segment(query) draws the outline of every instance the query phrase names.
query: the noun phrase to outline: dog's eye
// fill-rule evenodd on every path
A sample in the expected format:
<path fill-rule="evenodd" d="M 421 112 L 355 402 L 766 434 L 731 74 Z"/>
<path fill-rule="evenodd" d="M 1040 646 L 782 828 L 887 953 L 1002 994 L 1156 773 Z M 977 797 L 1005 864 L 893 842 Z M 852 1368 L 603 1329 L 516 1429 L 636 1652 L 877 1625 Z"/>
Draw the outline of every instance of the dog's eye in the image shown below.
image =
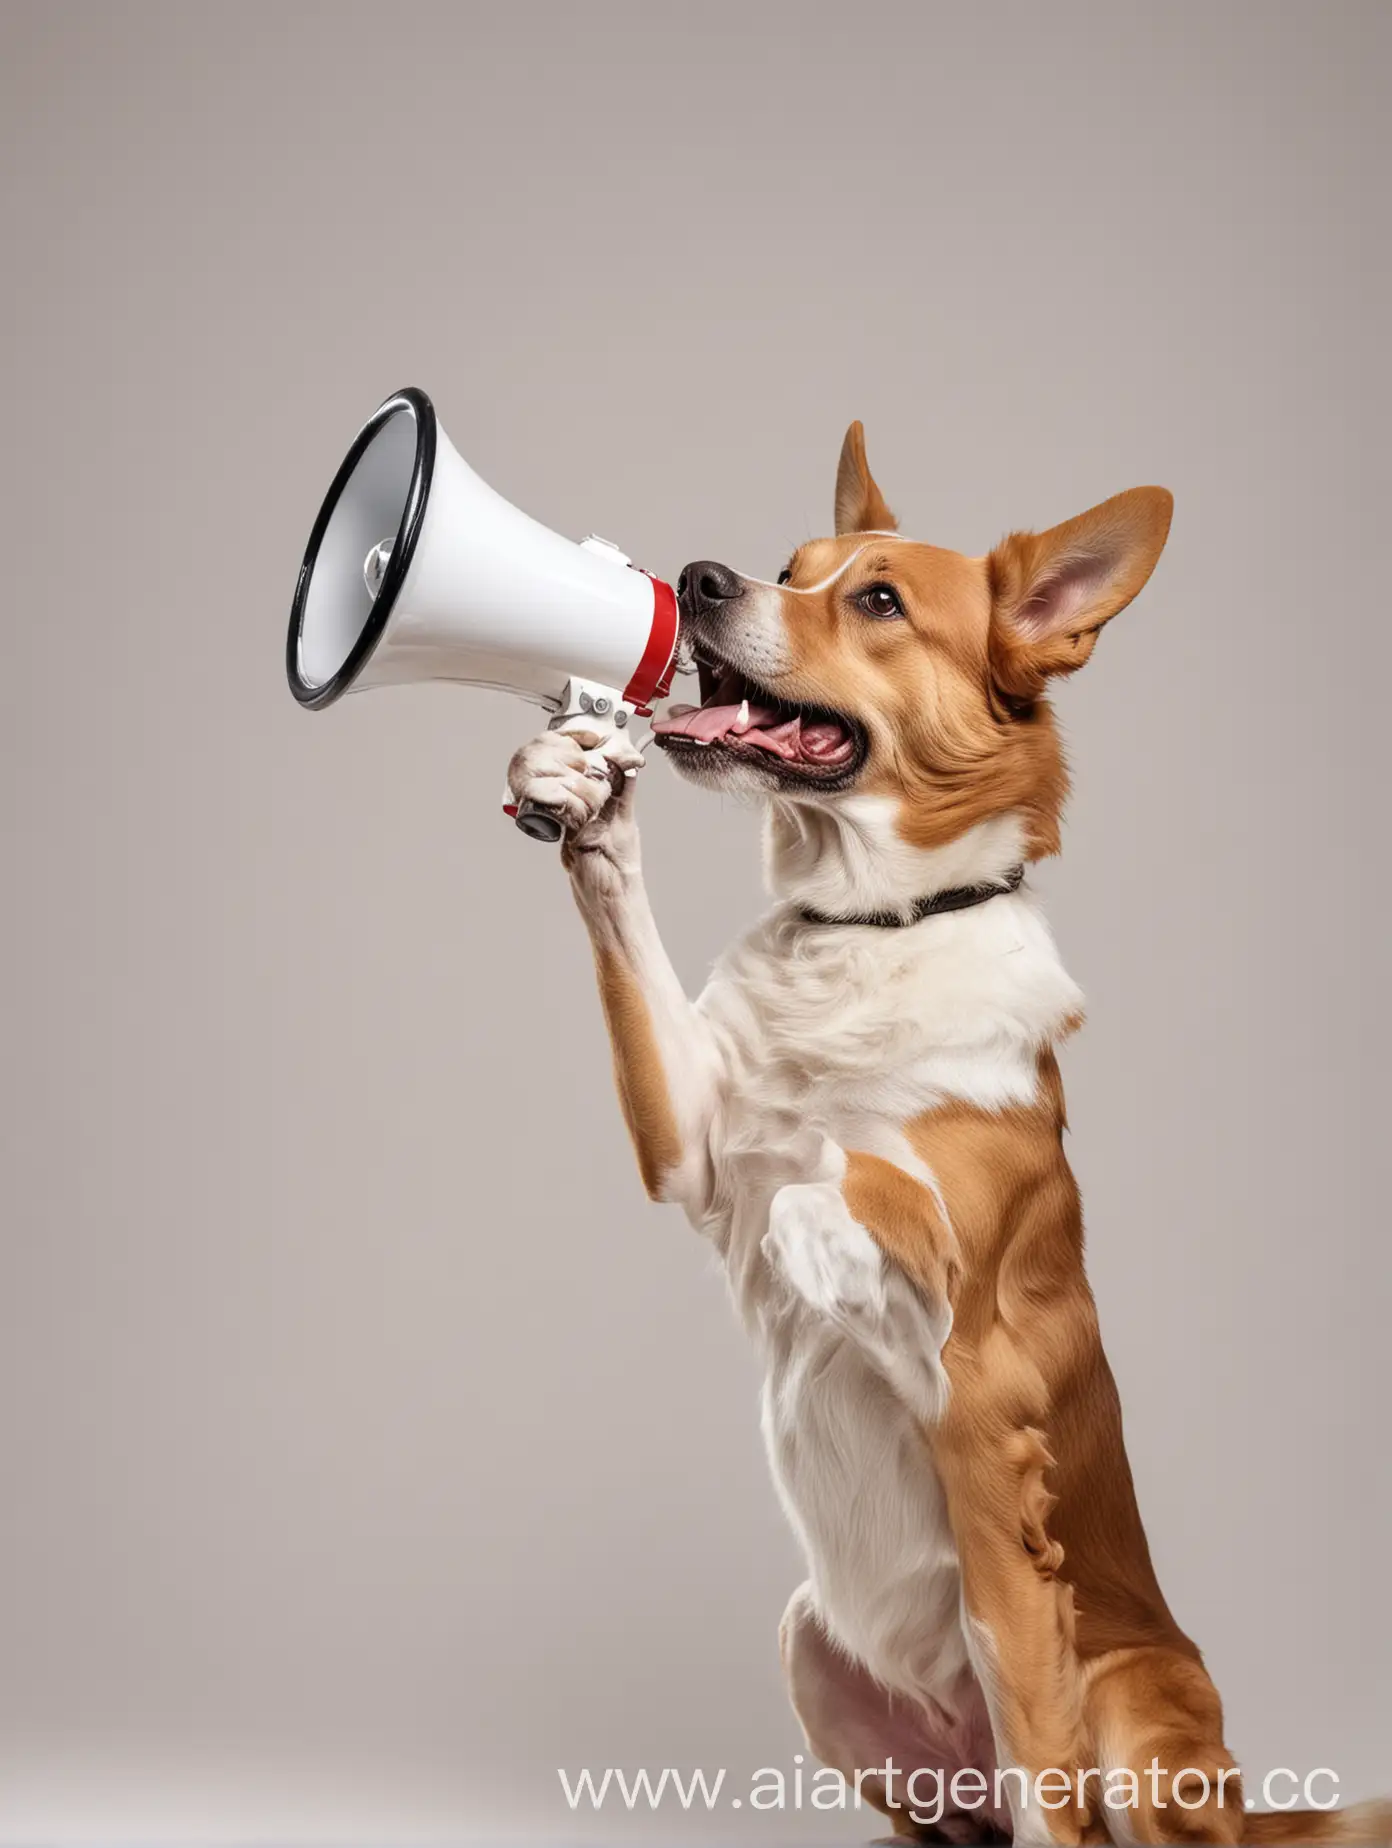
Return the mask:
<path fill-rule="evenodd" d="M 903 610 L 896 593 L 887 585 L 874 585 L 861 592 L 856 601 L 867 614 L 880 620 L 902 616 Z"/>
<path fill-rule="evenodd" d="M 780 585 L 788 583 L 791 577 L 791 571 L 785 568 L 780 572 L 776 581 Z"/>

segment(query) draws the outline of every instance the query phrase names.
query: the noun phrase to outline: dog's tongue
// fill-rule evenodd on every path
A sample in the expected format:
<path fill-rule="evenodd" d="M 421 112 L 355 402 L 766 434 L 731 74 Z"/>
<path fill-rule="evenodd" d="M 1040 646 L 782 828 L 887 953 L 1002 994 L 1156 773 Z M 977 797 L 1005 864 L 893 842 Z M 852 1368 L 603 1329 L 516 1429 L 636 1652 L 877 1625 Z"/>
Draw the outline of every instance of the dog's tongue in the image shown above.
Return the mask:
<path fill-rule="evenodd" d="M 776 724 L 777 716 L 773 709 L 748 703 L 746 721 L 741 733 L 741 704 L 711 704 L 698 707 L 671 706 L 666 717 L 654 723 L 654 731 L 663 735 L 681 735 L 709 744 L 723 740 L 731 734 L 749 736 L 750 731 L 761 726 Z"/>
<path fill-rule="evenodd" d="M 819 720 L 811 722 L 801 722 L 799 743 L 800 755 L 816 762 L 837 763 L 849 757 L 854 749 L 852 738 L 838 722 Z"/>
<path fill-rule="evenodd" d="M 798 714 L 781 720 L 776 709 L 750 701 L 739 704 L 712 704 L 691 708 L 674 707 L 652 727 L 658 735 L 681 735 L 706 744 L 733 742 L 744 747 L 764 750 L 788 762 L 834 763 L 851 754 L 852 741 L 842 726 L 831 720 L 804 721 Z"/>

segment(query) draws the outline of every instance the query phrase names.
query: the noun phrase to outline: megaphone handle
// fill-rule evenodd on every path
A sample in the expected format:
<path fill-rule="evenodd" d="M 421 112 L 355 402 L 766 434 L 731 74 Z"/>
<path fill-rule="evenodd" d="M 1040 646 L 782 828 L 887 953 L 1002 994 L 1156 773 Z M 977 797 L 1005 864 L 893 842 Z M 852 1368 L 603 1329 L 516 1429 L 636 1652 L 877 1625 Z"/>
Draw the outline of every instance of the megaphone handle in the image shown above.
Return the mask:
<path fill-rule="evenodd" d="M 547 729 L 554 730 L 581 729 L 610 736 L 628 722 L 631 710 L 617 692 L 574 677 L 568 682 L 559 706 Z M 560 842 L 566 830 L 561 810 L 532 800 L 522 801 L 514 807 L 505 797 L 505 812 L 512 816 L 517 827 L 530 838 L 552 845 Z M 584 752 L 591 775 L 601 779 L 609 778 L 611 768 L 601 748 L 593 748 Z"/>
<path fill-rule="evenodd" d="M 559 844 L 566 830 L 561 810 L 548 805 L 529 799 L 518 804 L 513 818 L 517 827 L 531 838 L 550 845 Z M 589 774 L 599 780 L 608 781 L 611 771 L 602 749 L 594 748 L 584 752 Z"/>
<path fill-rule="evenodd" d="M 514 816 L 516 826 L 531 838 L 552 845 L 559 843 L 566 830 L 561 810 L 529 799 L 518 804 Z M 593 749 L 584 753 L 589 769 L 589 774 L 607 783 L 610 777 L 610 768 L 601 750 Z"/>
<path fill-rule="evenodd" d="M 564 824 L 555 810 L 530 799 L 518 804 L 514 818 L 516 826 L 530 838 L 552 845 L 556 844 L 563 838 Z"/>

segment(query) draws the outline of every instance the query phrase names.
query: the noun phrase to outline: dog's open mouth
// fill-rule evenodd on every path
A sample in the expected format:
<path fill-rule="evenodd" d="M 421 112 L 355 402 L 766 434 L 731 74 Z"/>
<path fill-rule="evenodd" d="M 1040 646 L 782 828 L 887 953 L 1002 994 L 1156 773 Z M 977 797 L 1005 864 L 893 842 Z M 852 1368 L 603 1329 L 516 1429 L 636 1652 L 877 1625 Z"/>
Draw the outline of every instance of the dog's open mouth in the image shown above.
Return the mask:
<path fill-rule="evenodd" d="M 827 708 L 783 702 L 729 665 L 698 660 L 702 703 L 698 706 L 673 705 L 652 728 L 658 744 L 670 750 L 730 752 L 746 758 L 764 760 L 764 767 L 802 778 L 840 781 L 861 764 L 865 753 L 864 733 L 856 722 Z"/>

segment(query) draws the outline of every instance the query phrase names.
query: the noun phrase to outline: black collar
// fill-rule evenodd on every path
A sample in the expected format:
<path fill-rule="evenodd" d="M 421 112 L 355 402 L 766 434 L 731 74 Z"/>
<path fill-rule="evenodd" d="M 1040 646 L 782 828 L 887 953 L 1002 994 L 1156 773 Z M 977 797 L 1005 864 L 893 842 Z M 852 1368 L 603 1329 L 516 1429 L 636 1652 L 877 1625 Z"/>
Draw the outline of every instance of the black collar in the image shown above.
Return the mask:
<path fill-rule="evenodd" d="M 906 915 L 892 910 L 833 917 L 809 907 L 801 907 L 798 914 L 804 922 L 817 925 L 868 926 L 880 928 L 895 928 L 913 925 L 931 916 L 971 908 L 1019 888 L 1024 876 L 1024 865 L 1017 865 L 995 880 L 974 885 L 948 889 L 915 901 Z"/>

